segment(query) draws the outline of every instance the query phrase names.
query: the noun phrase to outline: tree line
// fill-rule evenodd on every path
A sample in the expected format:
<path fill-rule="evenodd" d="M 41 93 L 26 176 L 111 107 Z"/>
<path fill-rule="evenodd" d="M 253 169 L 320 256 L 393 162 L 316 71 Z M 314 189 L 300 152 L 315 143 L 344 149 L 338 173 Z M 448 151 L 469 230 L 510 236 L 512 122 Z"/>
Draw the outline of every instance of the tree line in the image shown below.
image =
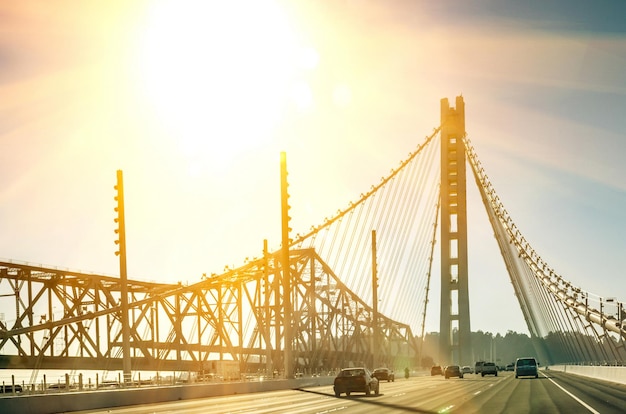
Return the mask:
<path fill-rule="evenodd" d="M 536 354 L 530 337 L 525 334 L 512 331 L 508 331 L 504 336 L 499 333 L 484 332 L 480 330 L 476 332 L 471 332 L 471 340 L 473 353 L 472 358 L 473 362 L 480 361 L 488 361 L 493 362 L 502 367 L 514 362 L 516 358 L 524 356 L 535 356 Z M 423 368 L 429 368 L 434 365 L 441 365 L 439 354 L 439 332 L 432 332 L 425 335 L 422 351 L 422 359 L 421 364 Z"/>
<path fill-rule="evenodd" d="M 509 330 L 504 334 L 479 331 L 471 333 L 472 363 L 478 361 L 490 361 L 501 367 L 511 364 L 519 357 L 531 356 L 536 358 L 541 365 L 564 364 L 619 365 L 626 365 L 626 352 L 621 342 L 617 339 L 609 335 L 599 337 L 577 332 L 550 332 L 547 336 L 540 338 L 532 338 L 528 335 Z M 433 365 L 441 365 L 439 351 L 439 332 L 433 332 L 425 335 L 421 355 L 421 366 L 427 369 Z"/>

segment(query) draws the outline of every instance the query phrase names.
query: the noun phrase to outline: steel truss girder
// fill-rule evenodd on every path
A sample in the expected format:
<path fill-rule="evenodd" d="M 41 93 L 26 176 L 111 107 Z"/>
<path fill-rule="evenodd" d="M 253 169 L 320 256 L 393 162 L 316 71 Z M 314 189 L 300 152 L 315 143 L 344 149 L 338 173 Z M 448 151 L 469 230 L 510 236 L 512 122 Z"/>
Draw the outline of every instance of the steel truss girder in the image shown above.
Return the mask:
<path fill-rule="evenodd" d="M 285 293 L 282 285 L 279 253 L 272 254 L 220 275 L 214 275 L 190 286 L 128 280 L 131 360 L 134 369 L 157 370 L 175 367 L 188 370 L 202 369 L 206 361 L 220 359 L 240 361 L 242 372 L 272 371 L 283 367 L 284 333 L 287 322 L 292 328 L 292 367 L 310 372 L 353 364 L 372 364 L 375 359 L 392 366 L 396 360 L 416 361 L 418 346 L 409 326 L 379 315 L 378 321 L 373 321 L 373 307 L 346 287 L 313 249 L 290 251 L 291 299 L 292 313 L 285 315 L 283 303 Z M 5 319 L 0 318 L 0 367 L 39 369 L 58 367 L 66 361 L 68 369 L 119 369 L 122 353 L 121 298 L 120 279 L 109 276 L 81 273 L 13 263 L 0 262 L 0 307 L 5 313 Z M 373 344 L 374 329 L 378 329 L 380 344 Z"/>

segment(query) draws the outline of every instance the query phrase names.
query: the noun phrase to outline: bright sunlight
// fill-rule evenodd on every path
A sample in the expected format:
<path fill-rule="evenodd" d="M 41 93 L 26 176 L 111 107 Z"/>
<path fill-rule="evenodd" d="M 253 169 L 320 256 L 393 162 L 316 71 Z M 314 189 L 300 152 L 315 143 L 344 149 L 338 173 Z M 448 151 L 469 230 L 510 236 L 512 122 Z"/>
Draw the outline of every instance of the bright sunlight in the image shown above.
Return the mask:
<path fill-rule="evenodd" d="M 138 75 L 147 97 L 182 153 L 187 157 L 224 165 L 240 154 L 266 144 L 289 103 L 302 106 L 309 104 L 308 90 L 300 85 L 296 78 L 298 68 L 311 70 L 316 62 L 315 52 L 301 47 L 284 11 L 273 0 L 245 1 L 185 1 L 167 0 L 151 4 L 139 48 Z"/>

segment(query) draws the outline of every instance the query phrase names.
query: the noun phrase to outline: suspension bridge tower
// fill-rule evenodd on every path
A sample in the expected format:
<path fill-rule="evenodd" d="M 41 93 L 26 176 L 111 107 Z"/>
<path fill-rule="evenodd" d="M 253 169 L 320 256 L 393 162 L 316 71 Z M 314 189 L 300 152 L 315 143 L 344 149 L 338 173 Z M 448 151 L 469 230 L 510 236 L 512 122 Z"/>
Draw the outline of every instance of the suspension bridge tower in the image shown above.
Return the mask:
<path fill-rule="evenodd" d="M 468 279 L 467 233 L 466 194 L 466 155 L 463 141 L 465 134 L 465 108 L 463 97 L 457 96 L 455 108 L 451 108 L 447 98 L 441 99 L 441 279 L 440 324 L 440 359 L 446 364 L 471 365 L 472 354 L 470 339 L 470 321 Z"/>

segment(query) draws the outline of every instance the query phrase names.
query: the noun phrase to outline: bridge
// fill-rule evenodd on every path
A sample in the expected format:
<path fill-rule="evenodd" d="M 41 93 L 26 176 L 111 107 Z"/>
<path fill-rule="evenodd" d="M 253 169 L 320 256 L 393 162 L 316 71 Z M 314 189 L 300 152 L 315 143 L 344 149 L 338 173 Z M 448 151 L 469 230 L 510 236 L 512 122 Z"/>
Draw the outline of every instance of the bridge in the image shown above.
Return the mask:
<path fill-rule="evenodd" d="M 421 359 L 426 317 L 432 293 L 431 285 L 437 252 L 441 259 L 440 356 L 441 364 L 472 364 L 468 285 L 466 187 L 470 172 L 474 178 L 538 357 L 548 364 L 584 363 L 621 364 L 626 360 L 625 305 L 615 298 L 596 296 L 583 287 L 574 285 L 556 271 L 535 251 L 515 224 L 492 185 L 465 130 L 465 102 L 458 96 L 453 107 L 446 98 L 441 101 L 441 123 L 395 169 L 352 202 L 303 234 L 291 234 L 289 211 L 289 193 L 286 154 L 281 158 L 282 246 L 271 250 L 265 241 L 262 256 L 247 259 L 242 266 L 211 274 L 191 284 L 146 282 L 127 277 L 124 232 L 123 178 L 120 170 L 117 183 L 120 277 L 78 272 L 11 261 L 0 262 L 0 307 L 5 316 L 0 322 L 0 369 L 31 369 L 33 385 L 42 369 L 123 371 L 126 382 L 142 371 L 208 371 L 216 361 L 237 361 L 241 372 L 265 372 L 292 378 L 296 372 L 322 372 L 349 365 L 416 366 Z M 52 318 L 54 308 L 62 310 L 62 318 Z"/>

